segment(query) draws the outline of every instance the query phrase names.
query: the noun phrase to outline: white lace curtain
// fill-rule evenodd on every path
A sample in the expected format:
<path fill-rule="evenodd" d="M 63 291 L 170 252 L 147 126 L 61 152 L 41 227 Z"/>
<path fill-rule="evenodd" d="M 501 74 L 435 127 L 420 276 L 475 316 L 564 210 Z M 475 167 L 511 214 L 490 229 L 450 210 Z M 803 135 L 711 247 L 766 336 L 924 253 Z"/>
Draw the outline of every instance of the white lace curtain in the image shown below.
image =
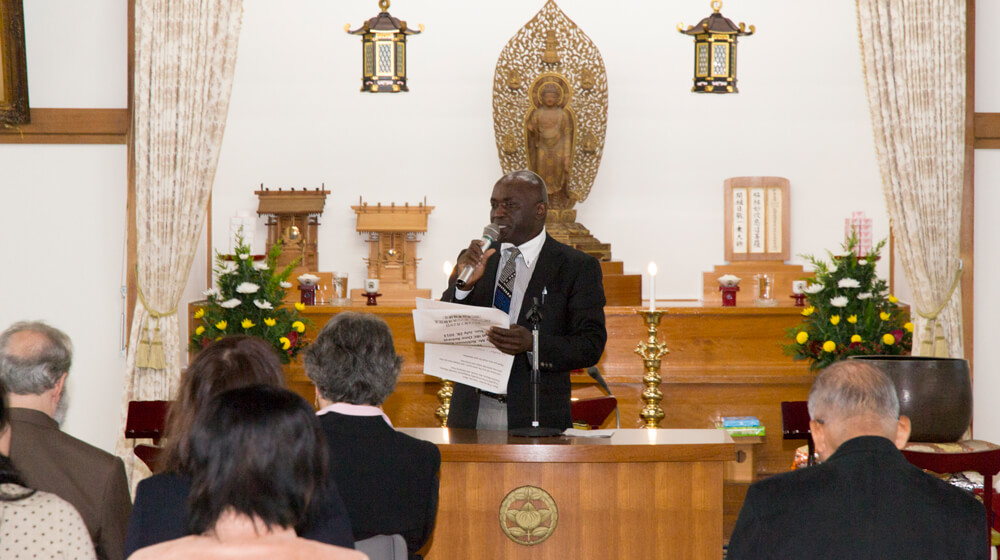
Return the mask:
<path fill-rule="evenodd" d="M 914 296 L 914 354 L 964 356 L 962 331 L 960 237 L 964 161 L 966 58 L 966 0 L 857 0 L 858 18 L 868 96 L 880 169 L 898 254 Z"/>
<path fill-rule="evenodd" d="M 129 400 L 172 400 L 180 372 L 179 355 L 183 347 L 179 335 L 178 310 L 205 217 L 227 116 L 242 15 L 242 0 L 135 0 L 135 45 L 132 161 L 135 173 L 138 297 L 134 311 L 125 376 L 121 416 L 123 427 Z M 150 471 L 134 455 L 131 442 L 125 440 L 121 430 L 115 452 L 124 460 L 132 489 Z"/>

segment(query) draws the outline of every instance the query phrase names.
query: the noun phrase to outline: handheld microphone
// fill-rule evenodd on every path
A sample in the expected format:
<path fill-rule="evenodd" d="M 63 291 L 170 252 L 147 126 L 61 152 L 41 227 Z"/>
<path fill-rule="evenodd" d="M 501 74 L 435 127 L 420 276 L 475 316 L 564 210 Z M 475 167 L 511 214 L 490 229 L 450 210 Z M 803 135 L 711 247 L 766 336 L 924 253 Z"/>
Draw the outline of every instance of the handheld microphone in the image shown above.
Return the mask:
<path fill-rule="evenodd" d="M 484 228 L 481 239 L 482 243 L 481 248 L 483 252 L 487 251 L 492 244 L 499 238 L 499 227 L 495 224 L 491 223 Z M 456 287 L 460 289 L 464 289 L 468 280 L 471 276 L 474 270 L 474 266 L 465 266 L 456 280 Z"/>

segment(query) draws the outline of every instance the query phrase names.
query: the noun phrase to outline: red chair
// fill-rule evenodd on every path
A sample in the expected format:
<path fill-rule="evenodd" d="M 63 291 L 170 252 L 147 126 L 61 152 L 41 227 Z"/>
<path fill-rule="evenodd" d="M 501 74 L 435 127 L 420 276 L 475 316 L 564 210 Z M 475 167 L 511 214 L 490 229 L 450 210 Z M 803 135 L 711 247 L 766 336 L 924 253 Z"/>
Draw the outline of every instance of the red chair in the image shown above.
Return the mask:
<path fill-rule="evenodd" d="M 125 437 L 135 439 L 153 439 L 153 445 L 143 444 L 134 445 L 134 452 L 152 471 L 156 472 L 159 466 L 159 461 L 162 450 L 158 445 L 163 433 L 166 417 L 169 410 L 170 401 L 130 401 L 128 407 L 125 430 Z"/>
<path fill-rule="evenodd" d="M 808 410 L 808 405 L 807 401 L 783 401 L 781 405 L 783 439 L 788 440 L 807 440 L 808 452 L 808 460 L 807 464 L 811 466 L 815 464 L 815 448 L 809 423 L 811 419 Z"/>

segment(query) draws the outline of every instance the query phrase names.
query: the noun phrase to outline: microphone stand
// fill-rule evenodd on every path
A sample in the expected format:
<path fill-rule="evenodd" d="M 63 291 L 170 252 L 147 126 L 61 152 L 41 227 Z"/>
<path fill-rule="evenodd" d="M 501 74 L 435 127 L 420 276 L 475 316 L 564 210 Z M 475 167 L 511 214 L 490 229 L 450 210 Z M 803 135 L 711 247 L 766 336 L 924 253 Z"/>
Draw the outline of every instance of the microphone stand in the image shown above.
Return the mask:
<path fill-rule="evenodd" d="M 509 434 L 516 437 L 549 437 L 562 435 L 562 431 L 556 428 L 542 427 L 539 421 L 539 387 L 540 383 L 539 360 L 539 324 L 542 319 L 538 298 L 533 298 L 532 306 L 526 315 L 526 319 L 531 323 L 533 344 L 532 357 L 532 370 L 530 378 L 532 393 L 532 422 L 530 427 L 510 429 Z"/>

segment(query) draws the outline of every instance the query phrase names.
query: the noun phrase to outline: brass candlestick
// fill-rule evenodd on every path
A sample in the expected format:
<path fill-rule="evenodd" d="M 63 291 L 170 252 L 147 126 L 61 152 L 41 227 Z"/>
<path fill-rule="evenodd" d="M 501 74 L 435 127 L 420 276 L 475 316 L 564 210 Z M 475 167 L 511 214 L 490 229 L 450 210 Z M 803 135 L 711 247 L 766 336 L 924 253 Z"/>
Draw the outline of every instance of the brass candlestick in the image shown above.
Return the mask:
<path fill-rule="evenodd" d="M 450 409 L 450 403 L 453 393 L 454 382 L 447 380 L 442 380 L 442 387 L 437 393 L 437 397 L 440 404 L 435 413 L 436 418 L 439 420 L 441 427 L 447 427 L 448 416 Z"/>
<path fill-rule="evenodd" d="M 661 381 L 659 373 L 661 362 L 660 357 L 669 352 L 665 343 L 657 341 L 657 329 L 662 313 L 658 311 L 637 310 L 643 317 L 648 327 L 648 336 L 646 341 L 640 341 L 634 351 L 643 358 L 644 365 L 646 372 L 643 378 L 644 389 L 642 393 L 642 399 L 645 403 L 640 415 L 644 422 L 643 428 L 650 429 L 659 429 L 659 423 L 665 416 L 663 409 L 659 405 L 663 395 L 659 388 Z"/>

